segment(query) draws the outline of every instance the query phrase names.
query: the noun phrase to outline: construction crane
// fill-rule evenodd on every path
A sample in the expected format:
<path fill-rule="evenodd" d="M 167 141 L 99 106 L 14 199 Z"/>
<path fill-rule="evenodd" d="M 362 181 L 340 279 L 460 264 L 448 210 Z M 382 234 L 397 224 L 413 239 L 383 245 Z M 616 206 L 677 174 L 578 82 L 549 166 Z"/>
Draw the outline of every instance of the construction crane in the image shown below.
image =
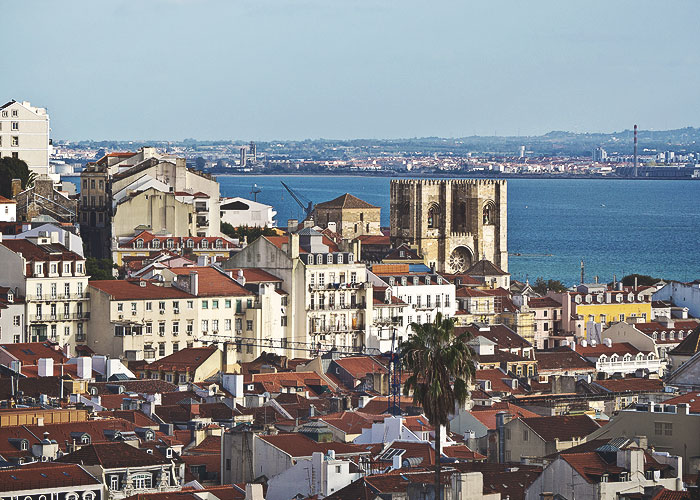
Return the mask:
<path fill-rule="evenodd" d="M 311 201 L 299 194 L 297 194 L 285 183 L 281 181 L 281 183 L 288 192 L 305 213 L 305 220 L 311 217 L 313 210 L 313 204 Z"/>

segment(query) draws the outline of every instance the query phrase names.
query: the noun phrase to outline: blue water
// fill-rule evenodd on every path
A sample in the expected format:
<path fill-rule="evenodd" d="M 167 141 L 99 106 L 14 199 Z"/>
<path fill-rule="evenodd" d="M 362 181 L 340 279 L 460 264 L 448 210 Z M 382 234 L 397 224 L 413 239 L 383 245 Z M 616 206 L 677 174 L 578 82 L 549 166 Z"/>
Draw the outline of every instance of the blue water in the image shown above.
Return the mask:
<path fill-rule="evenodd" d="M 700 181 L 653 181 L 574 179 L 509 179 L 508 184 L 508 252 L 523 254 L 509 258 L 510 271 L 514 279 L 543 277 L 573 284 L 579 282 L 581 258 L 585 261 L 586 279 L 592 281 L 595 274 L 603 281 L 611 281 L 614 273 L 619 278 L 626 274 L 637 273 L 672 279 L 688 281 L 700 278 Z M 348 176 L 219 176 L 222 196 L 239 196 L 252 198 L 251 189 L 254 183 L 261 189 L 257 201 L 275 206 L 279 226 L 285 226 L 288 218 L 302 219 L 303 211 L 279 183 L 282 179 L 297 192 L 315 203 L 329 200 L 348 192 L 382 208 L 382 225 L 389 226 L 389 178 Z"/>

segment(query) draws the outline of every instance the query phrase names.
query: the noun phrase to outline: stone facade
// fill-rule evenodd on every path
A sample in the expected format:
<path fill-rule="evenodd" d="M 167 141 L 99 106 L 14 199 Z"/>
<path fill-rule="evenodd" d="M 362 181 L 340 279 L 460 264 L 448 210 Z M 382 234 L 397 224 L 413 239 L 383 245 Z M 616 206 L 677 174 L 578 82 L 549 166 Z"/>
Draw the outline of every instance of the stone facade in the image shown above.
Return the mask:
<path fill-rule="evenodd" d="M 489 260 L 506 272 L 508 268 L 507 239 L 507 181 L 497 180 L 453 179 L 449 180 L 411 180 L 392 180 L 391 185 L 391 241 L 396 246 L 405 243 L 416 246 L 418 250 L 425 258 L 426 263 L 440 272 L 464 272 L 474 263 L 483 259 Z"/>
<path fill-rule="evenodd" d="M 29 222 L 33 219 L 40 216 L 45 215 L 49 216 L 59 222 L 68 223 L 72 224 L 77 222 L 78 210 L 77 201 L 68 197 L 66 193 L 57 189 L 52 178 L 42 175 L 37 177 L 32 187 L 28 188 L 21 192 L 16 196 L 17 206 L 17 220 Z"/>
<path fill-rule="evenodd" d="M 313 221 L 322 227 L 331 229 L 341 235 L 343 239 L 354 239 L 363 235 L 382 235 L 380 222 L 381 212 L 380 207 L 372 205 L 352 195 L 346 193 L 336 199 L 316 205 L 313 214 Z"/>

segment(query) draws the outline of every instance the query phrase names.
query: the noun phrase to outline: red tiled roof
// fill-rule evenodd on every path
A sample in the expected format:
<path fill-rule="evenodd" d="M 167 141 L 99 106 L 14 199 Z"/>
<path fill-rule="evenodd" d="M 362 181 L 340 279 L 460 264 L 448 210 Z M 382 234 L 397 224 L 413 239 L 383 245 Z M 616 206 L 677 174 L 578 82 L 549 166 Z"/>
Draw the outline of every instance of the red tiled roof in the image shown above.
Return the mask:
<path fill-rule="evenodd" d="M 656 343 L 669 343 L 674 344 L 679 343 L 699 325 L 698 321 L 692 320 L 687 321 L 675 321 L 672 327 L 664 325 L 657 322 L 637 323 L 632 326 L 638 330 L 650 337 L 655 333 L 657 333 Z M 674 332 L 674 338 L 670 339 L 670 332 Z M 683 339 L 679 335 L 680 331 L 684 332 Z M 665 338 L 663 340 L 661 334 L 665 334 Z"/>
<path fill-rule="evenodd" d="M 0 196 L 0 204 L 16 204 L 16 200 L 9 199 L 1 195 Z"/>
<path fill-rule="evenodd" d="M 318 386 L 329 386 L 333 390 L 337 389 L 337 385 L 331 384 L 327 377 L 322 377 L 314 372 L 280 372 L 276 373 L 269 373 L 251 374 L 244 377 L 244 384 L 253 383 L 257 383 L 261 384 L 267 392 L 276 393 L 281 391 L 283 387 L 299 387 Z"/>
<path fill-rule="evenodd" d="M 460 298 L 463 297 L 491 297 L 494 295 L 482 290 L 474 288 L 463 287 L 456 290 L 456 297 Z"/>
<path fill-rule="evenodd" d="M 201 498 L 194 493 L 210 493 L 220 500 L 245 500 L 245 489 L 241 490 L 238 486 L 232 485 L 225 485 L 223 486 L 209 486 L 202 489 L 184 488 L 179 491 L 148 493 L 139 493 L 126 498 L 123 500 L 198 500 Z"/>
<path fill-rule="evenodd" d="M 381 209 L 379 207 L 372 205 L 348 193 L 346 193 L 332 200 L 320 203 L 316 205 L 316 209 L 332 208 L 355 209 Z"/>
<path fill-rule="evenodd" d="M 371 356 L 354 356 L 352 357 L 347 357 L 334 360 L 335 363 L 351 375 L 354 379 L 360 379 L 371 373 L 388 373 L 388 368 Z"/>
<path fill-rule="evenodd" d="M 20 361 L 24 365 L 37 365 L 39 360 L 43 358 L 49 358 L 53 359 L 54 363 L 65 363 L 68 359 L 60 348 L 48 342 L 33 342 L 31 343 L 1 344 L 0 347 Z"/>
<path fill-rule="evenodd" d="M 97 280 L 95 281 L 90 281 L 88 286 L 101 291 L 109 295 L 115 300 L 142 300 L 155 299 L 186 299 L 195 297 L 177 288 L 173 287 L 158 286 L 149 281 L 106 280 Z"/>
<path fill-rule="evenodd" d="M 486 392 L 497 392 L 509 394 L 523 394 L 524 392 L 522 388 L 518 385 L 516 389 L 513 389 L 506 381 L 514 380 L 501 370 L 497 368 L 490 369 L 477 369 L 474 379 L 476 381 L 485 381 L 487 380 L 491 382 L 491 390 Z"/>
<path fill-rule="evenodd" d="M 557 439 L 562 440 L 570 440 L 576 437 L 584 437 L 591 433 L 600 427 L 596 422 L 586 415 L 560 415 L 562 416 L 527 417 L 521 418 L 522 422 L 530 428 L 547 442 Z"/>
<path fill-rule="evenodd" d="M 667 400 L 662 403 L 676 405 L 684 403 L 689 405 L 689 410 L 694 413 L 700 413 L 700 392 L 694 391 Z"/>
<path fill-rule="evenodd" d="M 685 491 L 675 491 L 663 488 L 650 500 L 691 500 L 692 496 L 691 492 L 687 490 Z"/>
<path fill-rule="evenodd" d="M 101 487 L 101 481 L 90 474 L 80 465 L 72 464 L 40 463 L 34 463 L 15 468 L 0 470 L 0 491 L 5 492 L 28 490 L 44 490 L 63 487 L 92 485 Z"/>
<path fill-rule="evenodd" d="M 377 245 L 386 246 L 390 245 L 390 237 L 385 235 L 361 235 L 357 238 L 362 242 L 362 245 Z"/>
<path fill-rule="evenodd" d="M 198 296 L 253 296 L 254 294 L 245 288 L 232 278 L 213 267 L 176 267 L 169 270 L 177 275 L 187 276 L 195 271 L 198 275 Z"/>
<path fill-rule="evenodd" d="M 602 355 L 610 356 L 613 354 L 617 354 L 620 356 L 627 354 L 635 355 L 641 352 L 646 354 L 649 351 L 641 351 L 631 344 L 626 342 L 620 343 L 613 343 L 611 347 L 609 347 L 603 343 L 598 344 L 594 346 L 589 345 L 585 347 L 580 345 L 576 345 L 576 351 L 584 357 L 594 357 L 596 358 Z"/>
<path fill-rule="evenodd" d="M 171 461 L 157 454 L 150 454 L 143 450 L 132 446 L 123 442 L 111 442 L 107 443 L 94 443 L 90 445 L 84 446 L 77 450 L 58 459 L 57 462 L 70 463 L 79 463 L 83 465 L 99 465 L 106 469 L 125 467 L 134 467 L 166 464 L 170 464 Z"/>
<path fill-rule="evenodd" d="M 476 325 L 472 325 L 465 327 L 459 327 L 455 328 L 455 334 L 459 335 L 466 331 L 470 333 L 475 338 L 479 336 L 486 338 L 496 343 L 497 347 L 500 349 L 527 348 L 532 346 L 530 343 L 506 326 L 502 324 L 496 324 L 486 326 L 483 330 Z"/>
<path fill-rule="evenodd" d="M 597 452 L 588 452 L 568 454 L 564 454 L 560 455 L 562 459 L 566 461 L 575 471 L 589 483 L 596 483 L 600 481 L 600 476 L 607 473 L 619 473 L 625 470 L 613 464 L 608 464 Z"/>
<path fill-rule="evenodd" d="M 364 446 L 351 444 L 333 442 L 319 443 L 301 434 L 295 433 L 291 434 L 265 435 L 258 435 L 258 438 L 276 447 L 292 457 L 309 457 L 315 452 L 321 452 L 325 453 L 330 450 L 334 450 L 337 455 L 355 455 L 368 453 Z"/>
<path fill-rule="evenodd" d="M 189 454 L 205 454 L 214 453 L 218 456 L 221 451 L 221 436 L 208 435 L 202 442 L 196 446 L 188 449 L 185 451 Z"/>
<path fill-rule="evenodd" d="M 463 444 L 448 446 L 444 447 L 442 451 L 448 457 L 454 458 L 462 460 L 485 460 L 487 457 L 477 452 L 473 451 Z"/>
<path fill-rule="evenodd" d="M 410 458 L 421 458 L 420 467 L 435 465 L 435 451 L 429 443 L 423 442 L 410 442 L 394 441 L 385 449 L 401 449 L 406 450 L 402 456 L 402 460 Z M 374 459 L 377 459 L 383 455 L 386 450 L 384 450 Z"/>
<path fill-rule="evenodd" d="M 187 370 L 194 371 L 218 351 L 217 347 L 213 345 L 202 347 L 191 347 L 183 349 L 148 364 L 145 368 L 152 371 L 182 371 Z"/>
<path fill-rule="evenodd" d="M 528 306 L 531 308 L 561 308 L 562 304 L 553 298 L 551 297 L 535 297 L 528 299 Z"/>
<path fill-rule="evenodd" d="M 234 268 L 232 269 L 227 269 L 227 271 L 232 271 L 234 279 L 237 278 L 239 270 L 242 270 L 246 283 L 259 283 L 278 282 L 282 282 L 283 280 L 264 270 L 256 268 Z"/>
<path fill-rule="evenodd" d="M 371 428 L 373 423 L 379 422 L 383 422 L 385 417 L 359 411 L 345 411 L 343 412 L 331 414 L 320 417 L 319 420 L 347 434 L 361 434 L 363 429 L 367 429 Z"/>
<path fill-rule="evenodd" d="M 662 381 L 658 379 L 640 378 L 625 378 L 623 379 L 615 379 L 597 380 L 593 382 L 596 385 L 601 387 L 610 392 L 664 392 L 664 386 Z"/>
<path fill-rule="evenodd" d="M 567 348 L 550 351 L 538 351 L 535 356 L 538 363 L 538 372 L 542 373 L 551 372 L 565 372 L 578 371 L 595 372 L 595 364 L 587 360 L 577 352 Z"/>
<path fill-rule="evenodd" d="M 505 411 L 505 412 L 513 416 L 514 418 L 537 417 L 538 415 L 531 411 L 506 402 L 507 403 L 498 403 L 491 406 L 474 406 L 471 411 L 471 415 L 484 425 L 491 430 L 496 429 L 497 414 Z"/>

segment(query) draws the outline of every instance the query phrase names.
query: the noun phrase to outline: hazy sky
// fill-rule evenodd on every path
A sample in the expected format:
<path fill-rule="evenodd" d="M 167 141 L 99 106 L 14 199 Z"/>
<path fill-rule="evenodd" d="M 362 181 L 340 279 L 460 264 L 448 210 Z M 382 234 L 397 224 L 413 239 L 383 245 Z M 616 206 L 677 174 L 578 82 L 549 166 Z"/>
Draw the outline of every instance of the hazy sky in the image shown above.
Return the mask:
<path fill-rule="evenodd" d="M 700 3 L 696 0 L 661 1 L 655 0 L 474 0 L 437 1 L 433 0 L 76 0 L 66 1 L 0 0 L 3 52 L 0 79 L 0 100 L 26 100 L 50 110 L 54 139 L 225 139 L 390 138 L 394 137 L 540 134 L 551 130 L 612 131 L 631 127 L 636 121 L 644 130 L 700 126 Z"/>

